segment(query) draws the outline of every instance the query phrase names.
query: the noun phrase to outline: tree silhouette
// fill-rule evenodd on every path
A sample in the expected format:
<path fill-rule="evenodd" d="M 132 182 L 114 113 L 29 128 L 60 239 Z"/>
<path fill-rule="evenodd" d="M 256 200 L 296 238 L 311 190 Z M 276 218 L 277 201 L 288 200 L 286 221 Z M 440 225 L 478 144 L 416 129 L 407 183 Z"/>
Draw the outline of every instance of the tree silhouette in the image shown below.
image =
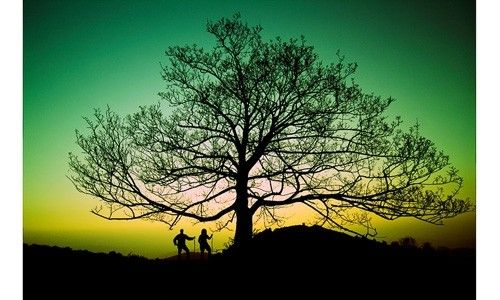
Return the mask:
<path fill-rule="evenodd" d="M 420 135 L 418 124 L 403 130 L 399 116 L 390 121 L 384 114 L 393 99 L 365 93 L 352 78 L 357 66 L 338 54 L 336 63 L 325 65 L 320 62 L 312 47 L 306 44 L 304 38 L 285 40 L 278 38 L 268 41 L 262 39 L 260 26 L 250 27 L 237 16 L 207 23 L 207 30 L 215 39 L 215 46 L 209 52 L 198 46 L 171 47 L 165 52 L 170 62 L 161 68 L 167 89 L 159 94 L 164 102 L 140 108 L 137 113 L 122 118 L 108 108 L 103 112 L 96 109 L 93 118 L 86 118 L 88 132 L 76 132 L 77 143 L 83 152 L 79 155 L 69 154 L 70 178 L 79 191 L 99 198 L 103 204 L 93 210 L 94 214 L 109 219 L 132 219 L 145 218 L 165 222 L 173 227 L 184 216 L 201 222 L 214 221 L 221 227 L 236 221 L 234 242 L 239 246 L 251 238 L 254 220 L 279 221 L 277 208 L 299 203 L 310 208 L 318 214 L 321 224 L 349 230 L 349 223 L 364 223 L 368 234 L 374 233 L 367 216 L 358 212 L 369 212 L 390 220 L 408 216 L 434 223 L 469 210 L 470 202 L 455 198 L 463 182 L 456 169 L 449 166 L 448 157 L 436 149 L 433 143 Z"/>
<path fill-rule="evenodd" d="M 417 241 L 413 237 L 407 236 L 408 237 L 404 237 L 400 239 L 399 240 L 399 245 L 406 248 L 416 248 L 418 244 L 417 245 Z"/>

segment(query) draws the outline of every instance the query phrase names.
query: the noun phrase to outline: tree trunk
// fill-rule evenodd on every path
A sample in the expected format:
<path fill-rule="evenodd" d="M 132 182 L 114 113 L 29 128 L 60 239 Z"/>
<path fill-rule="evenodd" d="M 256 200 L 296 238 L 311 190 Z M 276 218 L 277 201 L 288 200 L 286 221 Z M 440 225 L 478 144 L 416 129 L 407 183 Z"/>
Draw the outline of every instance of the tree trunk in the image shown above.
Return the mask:
<path fill-rule="evenodd" d="M 247 184 L 248 180 L 241 180 L 237 182 L 236 194 L 236 205 L 235 209 L 236 215 L 236 230 L 234 238 L 234 244 L 237 248 L 245 245 L 251 240 L 252 236 L 253 229 L 252 214 L 248 206 L 248 195 Z"/>
<path fill-rule="evenodd" d="M 251 240 L 253 228 L 252 217 L 248 208 L 244 209 L 240 209 L 236 210 L 236 230 L 234 240 L 234 244 L 237 248 L 245 245 Z"/>

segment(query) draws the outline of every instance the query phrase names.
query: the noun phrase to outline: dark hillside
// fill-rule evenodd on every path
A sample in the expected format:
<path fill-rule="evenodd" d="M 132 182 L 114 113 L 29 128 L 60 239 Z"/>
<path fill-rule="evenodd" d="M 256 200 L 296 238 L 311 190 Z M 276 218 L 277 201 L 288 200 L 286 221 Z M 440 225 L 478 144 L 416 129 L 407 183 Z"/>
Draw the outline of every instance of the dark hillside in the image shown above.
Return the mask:
<path fill-rule="evenodd" d="M 265 300 L 274 295 L 280 298 L 289 296 L 295 299 L 300 296 L 306 299 L 326 296 L 330 299 L 358 299 L 372 295 L 376 299 L 475 299 L 475 251 L 459 249 L 452 250 L 393 246 L 362 238 L 354 238 L 345 234 L 318 227 L 296 226 L 258 233 L 244 250 L 231 248 L 207 260 L 194 255 L 189 259 L 152 260 L 136 256 L 125 256 L 112 252 L 107 254 L 73 250 L 65 248 L 31 245 L 24 245 L 24 285 L 25 299 L 73 299 L 76 294 L 89 299 L 140 299 L 152 297 L 169 299 L 180 296 L 190 299 L 199 296 L 239 299 L 241 295 L 261 297 Z"/>

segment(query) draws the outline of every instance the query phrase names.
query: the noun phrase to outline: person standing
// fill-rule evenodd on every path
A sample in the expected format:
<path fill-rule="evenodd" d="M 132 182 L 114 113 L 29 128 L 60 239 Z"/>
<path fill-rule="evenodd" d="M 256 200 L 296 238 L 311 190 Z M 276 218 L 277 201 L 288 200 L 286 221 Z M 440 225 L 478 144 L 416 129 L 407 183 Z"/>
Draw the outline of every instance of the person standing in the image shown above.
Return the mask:
<path fill-rule="evenodd" d="M 174 237 L 173 243 L 174 241 L 174 245 L 176 245 L 178 250 L 178 256 L 179 258 L 183 249 L 185 251 L 187 256 L 189 256 L 190 252 L 187 246 L 186 245 L 186 240 L 192 240 L 195 238 L 193 237 L 189 237 L 188 235 L 184 234 L 184 230 L 182 229 L 180 229 L 180 233 Z"/>
<path fill-rule="evenodd" d="M 209 241 L 212 237 L 213 235 L 212 233 L 209 237 L 206 229 L 202 229 L 200 236 L 199 235 L 198 240 L 200 247 L 201 255 L 203 256 L 206 249 L 209 257 L 211 254 L 211 247 L 209 246 L 208 239 Z"/>

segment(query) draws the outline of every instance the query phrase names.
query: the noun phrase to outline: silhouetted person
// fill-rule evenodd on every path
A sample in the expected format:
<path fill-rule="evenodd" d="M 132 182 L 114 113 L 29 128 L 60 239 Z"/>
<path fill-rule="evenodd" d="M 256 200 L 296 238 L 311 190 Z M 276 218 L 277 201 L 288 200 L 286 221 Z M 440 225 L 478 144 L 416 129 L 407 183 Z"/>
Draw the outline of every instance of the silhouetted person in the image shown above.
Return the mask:
<path fill-rule="evenodd" d="M 194 238 L 195 237 L 190 237 L 185 234 L 184 233 L 183 229 L 181 229 L 179 234 L 175 236 L 175 237 L 173 241 L 175 246 L 176 244 L 178 251 L 179 258 L 183 249 L 189 257 L 190 252 L 187 246 L 186 245 L 186 240 L 193 240 Z"/>
<path fill-rule="evenodd" d="M 200 236 L 199 235 L 198 240 L 200 247 L 201 254 L 202 254 L 203 256 L 206 249 L 209 256 L 211 255 L 211 247 L 209 246 L 208 239 L 209 241 L 212 237 L 213 235 L 212 233 L 209 237 L 206 229 L 202 229 Z"/>

